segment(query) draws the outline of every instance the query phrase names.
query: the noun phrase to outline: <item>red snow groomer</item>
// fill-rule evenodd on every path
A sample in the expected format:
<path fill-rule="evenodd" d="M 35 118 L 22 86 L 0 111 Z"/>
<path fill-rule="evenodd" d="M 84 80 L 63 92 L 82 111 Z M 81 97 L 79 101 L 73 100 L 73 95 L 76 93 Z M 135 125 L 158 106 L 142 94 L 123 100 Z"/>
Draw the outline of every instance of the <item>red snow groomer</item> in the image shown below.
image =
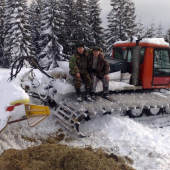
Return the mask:
<path fill-rule="evenodd" d="M 57 94 L 59 94 L 62 90 L 57 88 L 58 82 L 61 84 L 60 80 L 53 79 L 53 81 L 49 80 L 49 83 L 44 86 L 39 82 L 36 88 L 36 85 L 28 81 L 34 82 L 35 76 L 28 75 L 29 78 L 24 78 L 21 83 L 22 87 L 30 87 L 26 89 L 32 97 L 39 98 L 51 107 L 51 111 L 55 114 L 59 123 L 73 133 L 82 136 L 81 132 L 79 130 L 79 125 L 85 120 L 89 120 L 97 115 L 113 114 L 117 111 L 124 115 L 128 115 L 131 117 L 141 117 L 144 113 L 148 115 L 155 115 L 161 112 L 170 113 L 170 93 L 169 89 L 170 85 L 170 61 L 169 44 L 160 38 L 146 38 L 146 39 L 131 41 L 121 41 L 114 43 L 113 48 L 112 57 L 107 58 L 110 68 L 110 77 L 109 88 L 110 92 L 108 98 L 102 98 L 102 96 L 96 96 L 96 100 L 92 102 L 85 101 L 78 103 L 74 95 L 66 96 L 62 100 L 58 100 Z M 118 72 L 120 76 L 117 80 L 111 76 Z M 35 64 L 36 67 L 39 64 Z M 116 85 L 119 88 L 115 88 Z"/>

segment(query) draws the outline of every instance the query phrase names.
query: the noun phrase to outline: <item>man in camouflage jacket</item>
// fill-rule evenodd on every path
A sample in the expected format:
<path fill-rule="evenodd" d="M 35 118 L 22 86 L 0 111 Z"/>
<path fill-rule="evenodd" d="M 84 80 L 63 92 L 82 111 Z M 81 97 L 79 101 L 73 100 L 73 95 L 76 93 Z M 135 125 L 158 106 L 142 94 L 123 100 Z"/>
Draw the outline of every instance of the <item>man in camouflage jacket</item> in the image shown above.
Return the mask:
<path fill-rule="evenodd" d="M 94 98 L 94 93 L 96 92 L 97 78 L 101 80 L 103 84 L 103 93 L 104 97 L 106 97 L 108 93 L 109 85 L 109 75 L 108 77 L 109 71 L 109 67 L 108 63 L 105 59 L 102 53 L 101 52 L 101 48 L 99 47 L 94 47 L 90 56 L 88 67 L 88 71 L 90 75 L 92 82 L 92 98 Z"/>
<path fill-rule="evenodd" d="M 84 44 L 80 43 L 76 45 L 76 49 L 77 49 L 76 53 L 71 56 L 69 62 L 69 66 L 70 70 L 69 72 L 74 78 L 75 88 L 77 96 L 77 100 L 80 101 L 82 101 L 80 92 L 81 82 L 81 78 L 84 83 L 85 83 L 86 91 L 86 99 L 91 101 L 91 94 L 90 96 L 91 90 L 91 79 L 89 74 L 87 70 L 88 66 L 89 58 L 90 55 L 88 54 L 92 51 L 88 50 L 85 50 L 84 48 Z"/>

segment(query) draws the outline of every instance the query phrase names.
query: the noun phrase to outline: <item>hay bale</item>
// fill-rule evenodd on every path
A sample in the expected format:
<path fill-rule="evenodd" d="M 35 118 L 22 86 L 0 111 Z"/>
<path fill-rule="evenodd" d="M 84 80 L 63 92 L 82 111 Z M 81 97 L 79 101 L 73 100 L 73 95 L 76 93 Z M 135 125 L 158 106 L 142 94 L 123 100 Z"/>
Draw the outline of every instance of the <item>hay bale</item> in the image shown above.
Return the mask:
<path fill-rule="evenodd" d="M 10 170 L 8 169 L 17 170 L 52 170 L 114 170 L 134 170 L 134 169 L 130 167 L 125 163 L 124 159 L 117 156 L 113 154 L 109 155 L 105 153 L 101 150 L 96 151 L 96 152 L 89 148 L 82 149 L 78 148 L 69 148 L 68 146 L 51 144 L 43 144 L 43 145 L 27 148 L 29 149 L 21 150 L 17 150 L 11 149 L 4 152 L 0 158 L 0 170 Z"/>

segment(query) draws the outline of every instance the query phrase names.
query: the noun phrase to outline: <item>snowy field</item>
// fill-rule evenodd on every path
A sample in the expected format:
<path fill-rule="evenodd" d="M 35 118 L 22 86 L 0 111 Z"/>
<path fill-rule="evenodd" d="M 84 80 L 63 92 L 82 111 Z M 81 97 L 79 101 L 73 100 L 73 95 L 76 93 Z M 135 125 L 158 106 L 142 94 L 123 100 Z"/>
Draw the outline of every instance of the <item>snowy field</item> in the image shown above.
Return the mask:
<path fill-rule="evenodd" d="M 170 170 L 170 115 L 161 115 L 153 117 L 145 117 L 133 119 L 126 117 L 121 116 L 117 111 L 111 115 L 107 115 L 105 116 L 99 115 L 90 121 L 85 122 L 80 126 L 80 130 L 88 137 L 82 139 L 69 141 L 63 141 L 60 143 L 75 147 L 83 147 L 90 146 L 94 149 L 101 148 L 109 153 L 113 153 L 122 156 L 126 156 L 130 158 L 134 161 L 133 167 L 138 170 Z M 56 121 L 55 116 L 52 112 L 51 115 L 35 127 L 31 128 L 28 125 L 26 120 L 24 121 L 8 125 L 0 134 L 0 153 L 3 153 L 3 151 L 11 148 L 18 149 L 24 149 L 32 146 L 41 144 L 47 138 L 55 136 L 58 132 L 61 127 Z M 6 114 L 11 114 L 6 112 L 5 113 L 5 109 L 13 99 L 22 97 L 27 98 L 27 94 L 20 88 L 19 81 L 19 76 L 11 82 L 6 81 L 9 77 L 10 70 L 6 69 L 0 69 L 0 117 Z M 22 110 L 16 107 L 12 114 L 21 114 Z M 19 75 L 22 75 L 28 69 L 23 69 Z M 40 79 L 42 75 L 39 74 L 38 76 Z M 64 133 L 67 134 L 67 131 Z"/>

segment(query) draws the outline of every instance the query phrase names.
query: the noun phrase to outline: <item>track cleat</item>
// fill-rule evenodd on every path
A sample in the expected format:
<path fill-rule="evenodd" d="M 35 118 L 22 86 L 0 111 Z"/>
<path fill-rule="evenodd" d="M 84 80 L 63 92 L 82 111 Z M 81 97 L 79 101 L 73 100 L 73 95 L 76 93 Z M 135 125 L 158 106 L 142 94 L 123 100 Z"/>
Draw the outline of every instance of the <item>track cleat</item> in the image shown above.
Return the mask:
<path fill-rule="evenodd" d="M 77 102 L 82 102 L 82 100 L 81 96 L 78 96 L 77 98 Z"/>

